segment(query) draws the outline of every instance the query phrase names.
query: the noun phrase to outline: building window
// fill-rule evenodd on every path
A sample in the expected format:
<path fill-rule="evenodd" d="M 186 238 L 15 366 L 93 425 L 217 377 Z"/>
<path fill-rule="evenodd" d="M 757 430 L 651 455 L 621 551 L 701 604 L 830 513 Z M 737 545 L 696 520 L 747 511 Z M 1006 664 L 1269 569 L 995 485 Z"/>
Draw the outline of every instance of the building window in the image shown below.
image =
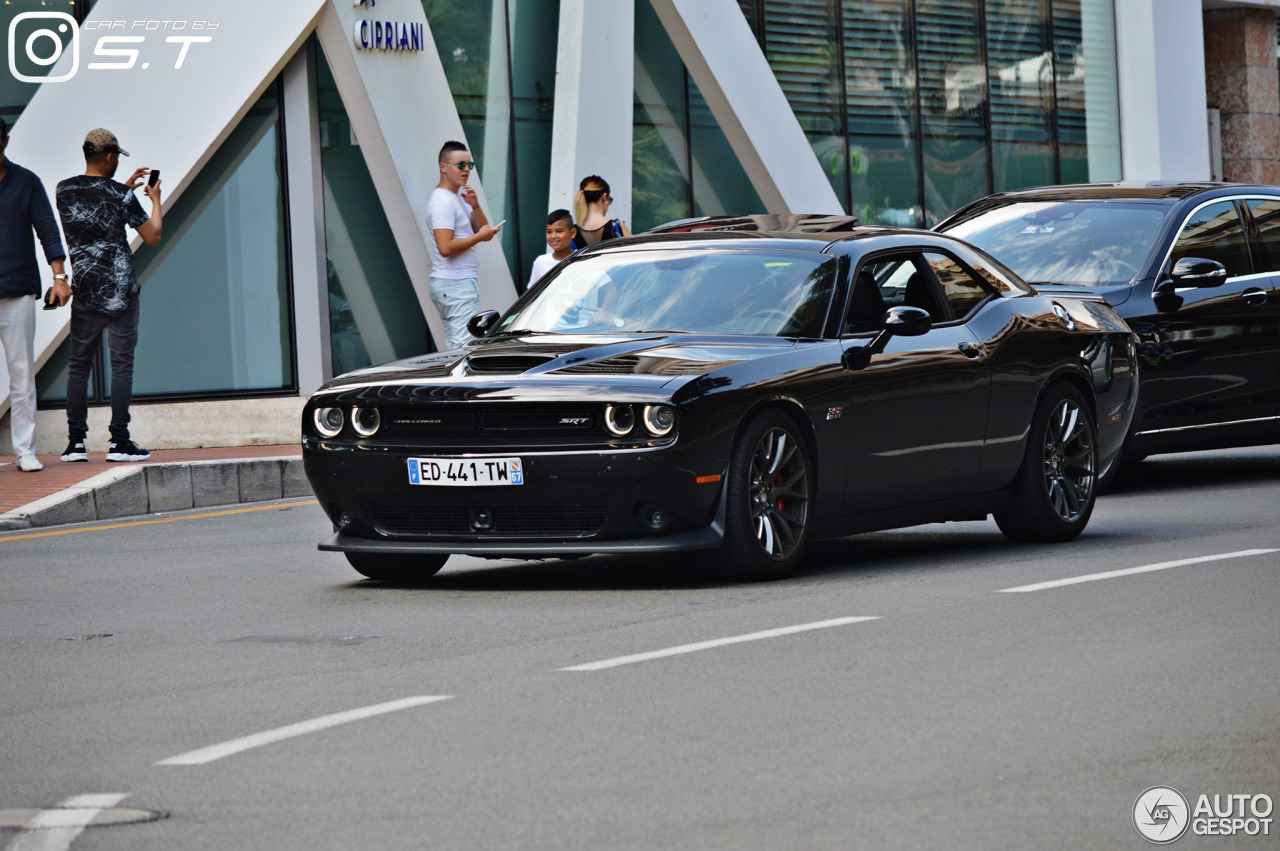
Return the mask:
<path fill-rule="evenodd" d="M 272 85 L 251 109 L 178 200 L 165 210 L 163 240 L 157 248 L 143 246 L 133 255 L 143 303 L 133 379 L 135 399 L 296 392 L 292 336 L 278 83 Z M 65 341 L 38 375 L 41 402 L 64 401 L 69 347 Z M 109 370 L 95 369 L 89 401 L 102 404 L 110 393 Z M 164 163 L 136 163 L 163 169 Z"/>
<path fill-rule="evenodd" d="M 930 226 L 962 204 L 991 192 L 1041 184 L 1118 180 L 1120 167 L 1113 0 L 737 0 L 831 184 L 850 212 L 867 223 Z"/>

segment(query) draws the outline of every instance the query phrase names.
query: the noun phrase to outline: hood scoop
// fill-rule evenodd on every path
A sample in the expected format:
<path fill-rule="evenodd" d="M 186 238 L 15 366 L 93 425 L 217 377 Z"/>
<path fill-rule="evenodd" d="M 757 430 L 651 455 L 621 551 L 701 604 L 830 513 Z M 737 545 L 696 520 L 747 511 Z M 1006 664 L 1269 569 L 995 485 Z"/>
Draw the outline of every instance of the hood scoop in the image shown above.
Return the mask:
<path fill-rule="evenodd" d="M 519 374 L 552 361 L 553 356 L 547 355 L 517 354 L 504 354 L 500 355 L 472 355 L 465 360 L 466 375 L 502 375 Z"/>

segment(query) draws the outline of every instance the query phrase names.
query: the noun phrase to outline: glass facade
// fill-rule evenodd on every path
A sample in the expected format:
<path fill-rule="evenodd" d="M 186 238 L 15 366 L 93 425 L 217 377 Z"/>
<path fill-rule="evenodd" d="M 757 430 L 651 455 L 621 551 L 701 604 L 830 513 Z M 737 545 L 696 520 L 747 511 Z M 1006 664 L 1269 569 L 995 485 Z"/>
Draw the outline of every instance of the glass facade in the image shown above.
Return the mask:
<path fill-rule="evenodd" d="M 763 212 L 763 205 L 697 87 L 687 73 L 676 50 L 648 2 L 635 3 L 634 114 L 632 164 L 632 232 L 638 232 L 669 221 L 695 216 Z"/>
<path fill-rule="evenodd" d="M 155 248 L 144 246 L 134 254 L 135 271 L 143 290 L 138 344 L 135 352 L 134 397 L 289 391 L 296 388 L 284 204 L 281 115 L 277 83 L 270 85 L 180 198 L 165 210 L 163 241 Z M 48 402 L 64 399 L 68 345 L 65 341 L 38 375 L 40 400 Z M 101 402 L 110 391 L 108 370 L 95 370 L 90 401 Z"/>
<path fill-rule="evenodd" d="M 1119 179 L 1120 165 L 1113 0 L 738 0 L 739 6 L 837 197 L 847 210 L 868 223 L 930 226 L 958 206 L 990 192 L 1031 185 Z M 297 392 L 284 152 L 279 85 L 272 85 L 170 210 L 160 248 L 142 248 L 134 258 L 146 290 L 134 391 L 141 397 L 164 398 Z M 524 288 L 534 258 L 545 253 L 560 0 L 421 0 L 493 218 L 507 221 L 500 240 L 518 290 Z M 425 320 L 324 55 L 313 41 L 315 93 L 319 110 L 331 370 L 336 374 L 434 349 Z M 631 226 L 636 231 L 691 216 L 764 212 L 764 206 L 648 0 L 636 0 L 635 13 Z M 84 21 L 93 0 L 7 0 L 0 8 L 0 28 L 23 11 L 63 10 Z M 11 121 L 21 113 L 39 84 L 0 76 L 0 113 Z M 64 344 L 38 376 L 42 401 L 55 404 L 64 396 L 66 356 Z M 54 42 L 40 35 L 17 63 L 23 74 L 45 75 Z M 105 400 L 108 379 L 97 377 L 93 400 Z M 425 140 L 432 151 L 446 139 Z"/>
<path fill-rule="evenodd" d="M 1120 170 L 1114 12 L 1110 0 L 739 0 L 739 4 L 832 186 L 847 210 L 868 223 L 930 226 L 964 203 L 995 191 L 1042 184 L 1119 180 Z"/>
<path fill-rule="evenodd" d="M 337 375 L 356 369 L 433 350 L 430 335 L 414 289 L 323 52 L 315 46 L 320 136 L 332 374 Z"/>

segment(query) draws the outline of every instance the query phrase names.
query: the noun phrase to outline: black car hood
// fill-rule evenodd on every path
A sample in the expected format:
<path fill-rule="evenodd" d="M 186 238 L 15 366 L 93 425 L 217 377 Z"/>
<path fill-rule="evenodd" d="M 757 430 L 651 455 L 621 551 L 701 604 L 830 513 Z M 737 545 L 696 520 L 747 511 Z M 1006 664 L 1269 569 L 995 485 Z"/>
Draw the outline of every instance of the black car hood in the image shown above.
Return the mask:
<path fill-rule="evenodd" d="M 1035 290 L 1043 295 L 1051 297 L 1057 295 L 1097 299 L 1100 298 L 1113 306 L 1122 304 L 1129 299 L 1132 287 L 1132 282 L 1126 282 L 1122 284 L 1090 287 L 1078 284 L 1067 284 L 1047 282 L 1035 282 L 1031 284 Z"/>
<path fill-rule="evenodd" d="M 692 378 L 732 364 L 785 352 L 795 347 L 796 340 L 787 338 L 658 332 L 639 336 L 550 334 L 477 341 L 463 349 L 417 357 L 352 372 L 334 379 L 323 390 L 381 383 L 471 383 L 493 379 L 506 383 L 516 376 L 556 378 L 631 376 L 646 384 L 663 384 L 677 378 Z"/>

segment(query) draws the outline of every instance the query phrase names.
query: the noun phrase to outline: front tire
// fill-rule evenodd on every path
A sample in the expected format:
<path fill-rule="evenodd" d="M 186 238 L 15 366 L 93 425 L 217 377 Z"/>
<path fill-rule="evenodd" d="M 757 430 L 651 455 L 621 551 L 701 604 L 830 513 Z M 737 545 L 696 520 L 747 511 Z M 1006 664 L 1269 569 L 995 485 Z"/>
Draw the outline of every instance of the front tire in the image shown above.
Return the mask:
<path fill-rule="evenodd" d="M 380 554 L 348 552 L 343 554 L 352 567 L 361 574 L 371 579 L 391 582 L 408 583 L 422 581 L 436 574 L 450 557 L 446 554 L 423 554 L 419 555 L 397 554 Z"/>
<path fill-rule="evenodd" d="M 1049 387 L 1034 416 L 1023 463 L 1015 479 L 1012 495 L 1005 507 L 994 515 L 999 528 L 1010 539 L 1023 542 L 1063 542 L 1077 537 L 1088 523 L 1097 495 L 1097 449 L 1096 430 L 1090 409 L 1081 392 L 1073 385 L 1062 383 Z"/>
<path fill-rule="evenodd" d="M 792 574 L 802 562 L 809 538 L 810 503 L 814 484 L 809 452 L 793 421 L 778 410 L 767 410 L 751 420 L 735 446 L 729 465 L 723 566 L 733 575 L 756 580 L 778 579 Z"/>

